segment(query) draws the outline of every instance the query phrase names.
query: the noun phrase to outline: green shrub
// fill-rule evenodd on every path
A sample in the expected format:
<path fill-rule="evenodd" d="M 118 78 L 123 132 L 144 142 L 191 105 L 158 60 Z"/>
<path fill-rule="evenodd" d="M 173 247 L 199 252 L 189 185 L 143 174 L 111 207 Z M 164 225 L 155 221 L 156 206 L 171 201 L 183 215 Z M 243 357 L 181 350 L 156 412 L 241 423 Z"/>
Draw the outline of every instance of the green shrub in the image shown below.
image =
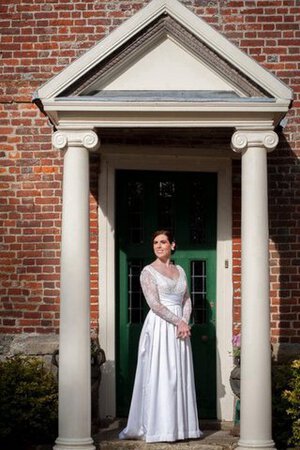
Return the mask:
<path fill-rule="evenodd" d="M 290 438 L 288 443 L 300 448 L 300 360 L 294 360 L 291 365 L 291 376 L 288 384 L 288 388 L 283 393 L 283 398 L 288 401 L 288 405 L 287 414 L 291 417 L 292 421 L 292 434 Z"/>
<path fill-rule="evenodd" d="M 57 435 L 58 401 L 57 384 L 52 374 L 44 368 L 43 362 L 40 358 L 17 355 L 0 362 L 0 447 L 5 449 L 14 448 L 21 444 L 41 444 L 49 442 L 53 442 Z"/>
<path fill-rule="evenodd" d="M 299 437 L 300 433 L 299 424 L 300 420 L 300 410 L 299 406 L 300 402 L 299 396 L 300 382 L 300 373 L 299 368 L 300 364 L 300 360 L 291 363 L 273 366 L 272 374 L 273 386 L 273 435 L 277 449 L 285 450 L 290 446 L 298 447 L 300 443 Z"/>

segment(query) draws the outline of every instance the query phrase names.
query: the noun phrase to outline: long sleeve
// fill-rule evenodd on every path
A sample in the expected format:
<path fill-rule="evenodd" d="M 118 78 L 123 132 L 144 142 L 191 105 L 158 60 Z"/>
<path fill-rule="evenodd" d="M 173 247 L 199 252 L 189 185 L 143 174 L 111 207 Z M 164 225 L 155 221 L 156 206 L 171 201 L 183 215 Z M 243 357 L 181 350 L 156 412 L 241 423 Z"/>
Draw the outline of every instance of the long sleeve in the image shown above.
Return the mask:
<path fill-rule="evenodd" d="M 189 290 L 187 286 L 183 299 L 183 320 L 187 323 L 189 323 L 190 318 L 192 310 L 192 305 Z"/>
<path fill-rule="evenodd" d="M 154 278 L 148 270 L 143 270 L 140 277 L 141 286 L 146 300 L 149 306 L 153 312 L 163 319 L 177 326 L 182 319 L 174 314 L 165 306 L 160 303 L 158 290 Z"/>

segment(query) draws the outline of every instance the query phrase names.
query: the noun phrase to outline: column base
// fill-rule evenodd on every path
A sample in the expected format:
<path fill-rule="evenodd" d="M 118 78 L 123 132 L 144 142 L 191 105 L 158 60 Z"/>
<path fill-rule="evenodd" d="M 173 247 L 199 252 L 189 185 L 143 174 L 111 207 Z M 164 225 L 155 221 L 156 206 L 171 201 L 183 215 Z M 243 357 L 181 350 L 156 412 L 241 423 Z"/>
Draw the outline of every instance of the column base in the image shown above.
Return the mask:
<path fill-rule="evenodd" d="M 272 440 L 261 441 L 253 440 L 240 440 L 238 443 L 238 447 L 236 447 L 236 450 L 248 450 L 259 449 L 272 450 L 276 450 L 274 441 Z"/>
<path fill-rule="evenodd" d="M 95 450 L 96 448 L 93 443 L 93 440 L 90 438 L 78 439 L 58 438 L 55 442 L 56 445 L 53 448 L 53 450 Z"/>

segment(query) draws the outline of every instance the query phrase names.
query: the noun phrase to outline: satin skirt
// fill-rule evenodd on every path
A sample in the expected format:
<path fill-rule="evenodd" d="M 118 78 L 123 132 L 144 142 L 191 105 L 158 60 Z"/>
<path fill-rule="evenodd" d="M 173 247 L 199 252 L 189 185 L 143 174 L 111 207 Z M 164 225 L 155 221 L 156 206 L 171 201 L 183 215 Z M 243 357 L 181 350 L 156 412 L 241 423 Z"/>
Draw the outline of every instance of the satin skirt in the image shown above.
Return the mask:
<path fill-rule="evenodd" d="M 150 310 L 146 318 L 140 337 L 137 366 L 134 386 L 127 426 L 119 435 L 119 439 L 142 439 L 148 442 L 166 442 L 200 437 L 202 433 L 199 429 L 197 411 L 191 346 L 189 337 L 184 340 L 176 338 L 176 327 L 162 319 Z M 181 305 L 167 306 L 178 316 L 182 315 Z"/>

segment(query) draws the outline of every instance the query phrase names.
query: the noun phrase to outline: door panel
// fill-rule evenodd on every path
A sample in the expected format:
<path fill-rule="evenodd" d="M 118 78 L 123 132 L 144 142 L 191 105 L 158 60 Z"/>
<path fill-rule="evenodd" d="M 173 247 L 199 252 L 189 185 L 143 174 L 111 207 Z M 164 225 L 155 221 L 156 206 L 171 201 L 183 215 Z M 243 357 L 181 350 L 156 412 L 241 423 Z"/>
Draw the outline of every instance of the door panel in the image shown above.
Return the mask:
<path fill-rule="evenodd" d="M 191 319 L 192 331 L 192 342 L 197 399 L 199 418 L 216 418 L 216 357 L 215 322 L 216 300 L 216 229 L 217 175 L 213 173 L 132 171 L 118 171 L 116 178 L 116 225 L 117 297 L 117 413 L 120 417 L 128 415 L 136 367 L 138 342 L 140 333 L 148 308 L 140 288 L 139 279 L 141 268 L 154 260 L 151 237 L 156 229 L 171 229 L 176 237 L 177 247 L 173 260 L 184 268 L 187 275 L 193 306 L 193 314 Z"/>

